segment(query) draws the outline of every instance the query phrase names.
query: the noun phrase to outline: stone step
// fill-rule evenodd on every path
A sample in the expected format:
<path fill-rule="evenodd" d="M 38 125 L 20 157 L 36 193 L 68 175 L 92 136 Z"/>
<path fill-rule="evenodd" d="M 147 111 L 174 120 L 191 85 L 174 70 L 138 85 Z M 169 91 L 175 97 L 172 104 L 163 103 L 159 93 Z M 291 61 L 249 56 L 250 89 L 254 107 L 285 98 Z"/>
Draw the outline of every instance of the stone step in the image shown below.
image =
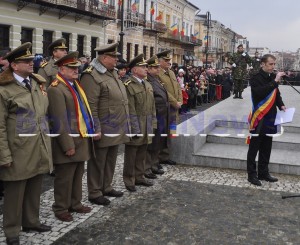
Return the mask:
<path fill-rule="evenodd" d="M 236 145 L 241 145 L 245 144 L 245 140 L 249 133 L 248 129 L 235 128 L 219 127 L 215 127 L 207 136 L 207 143 L 229 144 Z M 285 127 L 282 132 L 280 132 L 273 137 L 273 143 L 272 147 L 275 149 L 289 150 L 294 151 L 300 151 L 300 134 L 296 133 L 292 133 L 287 130 L 286 131 L 287 127 Z"/>
<path fill-rule="evenodd" d="M 248 145 L 244 144 L 240 145 L 223 144 L 213 143 L 205 143 L 201 149 L 194 154 L 195 162 L 194 160 L 194 165 L 223 168 L 238 169 L 242 169 L 246 170 L 246 162 L 248 149 Z M 300 175 L 300 151 L 295 151 L 280 149 L 272 149 L 269 168 L 270 172 L 277 173 L 297 175 Z"/>

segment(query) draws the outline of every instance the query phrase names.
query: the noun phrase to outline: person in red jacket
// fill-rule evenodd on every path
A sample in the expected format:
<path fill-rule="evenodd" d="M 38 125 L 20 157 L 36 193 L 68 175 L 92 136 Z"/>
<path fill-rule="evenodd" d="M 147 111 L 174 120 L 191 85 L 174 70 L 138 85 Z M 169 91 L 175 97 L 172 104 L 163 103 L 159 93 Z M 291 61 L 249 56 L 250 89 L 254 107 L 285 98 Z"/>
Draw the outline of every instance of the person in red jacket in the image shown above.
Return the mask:
<path fill-rule="evenodd" d="M 188 94 L 184 85 L 183 83 L 181 86 L 183 101 L 183 103 L 181 107 L 180 114 L 186 113 L 187 111 L 188 98 L 189 98 Z M 187 84 L 186 86 L 188 86 Z"/>

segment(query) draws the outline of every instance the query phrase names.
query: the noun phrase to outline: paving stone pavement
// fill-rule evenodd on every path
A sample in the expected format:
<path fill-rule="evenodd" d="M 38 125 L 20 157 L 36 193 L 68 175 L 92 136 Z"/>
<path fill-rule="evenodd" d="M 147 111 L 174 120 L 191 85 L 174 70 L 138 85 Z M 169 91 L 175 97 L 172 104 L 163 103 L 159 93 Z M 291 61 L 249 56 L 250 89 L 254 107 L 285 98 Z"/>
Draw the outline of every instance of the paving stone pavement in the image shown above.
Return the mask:
<path fill-rule="evenodd" d="M 300 211 L 299 198 L 281 200 L 281 194 L 300 193 L 300 177 L 276 174 L 280 181 L 276 183 L 263 182 L 263 187 L 254 187 L 247 182 L 245 171 L 195 167 L 183 165 L 164 166 L 166 173 L 157 179 L 153 187 L 138 187 L 137 193 L 130 193 L 125 190 L 122 180 L 123 158 L 123 152 L 118 156 L 118 160 L 114 182 L 114 187 L 125 192 L 124 196 L 120 198 L 111 198 L 111 204 L 107 207 L 91 205 L 87 200 L 86 173 L 83 182 L 83 203 L 93 207 L 93 211 L 88 214 L 74 214 L 74 223 L 65 223 L 57 220 L 54 216 L 51 207 L 53 200 L 53 189 L 49 189 L 42 194 L 40 219 L 53 227 L 51 232 L 43 233 L 20 233 L 21 244 L 171 244 L 300 244 L 300 224 L 299 215 Z M 0 236 L 0 243 L 4 244 L 5 238 L 1 229 Z"/>

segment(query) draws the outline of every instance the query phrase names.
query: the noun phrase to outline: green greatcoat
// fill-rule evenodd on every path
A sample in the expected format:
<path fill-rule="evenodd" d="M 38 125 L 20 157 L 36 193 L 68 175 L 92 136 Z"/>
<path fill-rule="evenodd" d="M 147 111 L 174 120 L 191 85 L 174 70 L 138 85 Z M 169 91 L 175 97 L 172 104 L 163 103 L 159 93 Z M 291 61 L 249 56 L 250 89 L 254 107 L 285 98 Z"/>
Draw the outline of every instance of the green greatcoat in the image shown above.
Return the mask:
<path fill-rule="evenodd" d="M 129 108 L 131 127 L 131 134 L 138 134 L 143 135 L 138 137 L 133 137 L 132 141 L 125 144 L 138 146 L 145 144 L 150 144 L 152 141 L 152 136 L 148 134 L 153 134 L 153 129 L 157 129 L 156 113 L 155 102 L 153 93 L 153 89 L 151 85 L 148 81 L 144 79 L 144 85 L 138 81 L 135 77 L 131 76 L 124 84 L 126 88 L 129 104 Z"/>
<path fill-rule="evenodd" d="M 96 58 L 91 62 L 91 66 L 86 69 L 81 77 L 80 83 L 86 94 L 95 124 L 95 132 L 101 132 L 101 139 L 94 142 L 95 147 L 98 148 L 108 147 L 125 143 L 129 141 L 129 137 L 125 134 L 130 134 L 130 127 L 128 101 L 126 90 L 121 80 L 118 79 L 118 76 L 115 70 L 111 72 L 106 69 Z"/>
<path fill-rule="evenodd" d="M 48 88 L 52 81 L 56 78 L 56 74 L 58 73 L 58 67 L 55 65 L 54 64 L 55 60 L 52 58 L 47 62 L 42 63 L 38 71 L 38 74 L 42 76 L 46 81 L 46 88 Z"/>
<path fill-rule="evenodd" d="M 49 130 L 47 118 L 48 100 L 47 96 L 43 89 L 45 81 L 42 77 L 36 74 L 31 74 L 31 92 L 26 88 L 18 84 L 13 75 L 10 69 L 8 69 L 0 75 L 0 165 L 12 163 L 10 167 L 6 168 L 1 168 L 0 173 L 0 179 L 6 181 L 13 181 L 29 179 L 37 175 L 46 173 L 52 171 L 52 158 L 50 137 L 47 136 Z M 21 136 L 26 133 L 27 137 Z"/>

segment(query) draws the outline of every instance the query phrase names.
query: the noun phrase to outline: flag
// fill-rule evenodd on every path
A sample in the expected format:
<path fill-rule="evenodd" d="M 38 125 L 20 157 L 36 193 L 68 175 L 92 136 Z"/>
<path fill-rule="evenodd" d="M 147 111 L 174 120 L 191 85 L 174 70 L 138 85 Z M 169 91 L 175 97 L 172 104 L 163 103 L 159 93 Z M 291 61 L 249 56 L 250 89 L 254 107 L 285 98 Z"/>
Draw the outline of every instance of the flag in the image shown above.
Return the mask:
<path fill-rule="evenodd" d="M 103 0 L 104 3 L 107 4 L 107 0 Z"/>
<path fill-rule="evenodd" d="M 177 23 L 173 24 L 170 28 L 172 32 L 173 35 L 176 36 L 178 32 Z"/>
<path fill-rule="evenodd" d="M 153 16 L 155 12 L 155 10 L 153 6 L 152 6 L 150 10 L 151 15 Z"/>
<path fill-rule="evenodd" d="M 121 6 L 122 4 L 122 0 L 118 0 L 118 5 Z"/>
<path fill-rule="evenodd" d="M 180 35 L 181 33 L 181 37 L 184 37 L 185 33 L 184 28 L 182 28 Z"/>
<path fill-rule="evenodd" d="M 207 40 L 208 39 L 206 35 L 203 40 Z"/>
<path fill-rule="evenodd" d="M 155 20 L 161 21 L 163 16 L 163 12 L 160 12 L 158 16 L 157 16 Z"/>
<path fill-rule="evenodd" d="M 131 8 L 133 12 L 137 12 L 137 11 L 139 8 L 139 0 L 134 0 L 136 1 L 132 4 Z"/>

